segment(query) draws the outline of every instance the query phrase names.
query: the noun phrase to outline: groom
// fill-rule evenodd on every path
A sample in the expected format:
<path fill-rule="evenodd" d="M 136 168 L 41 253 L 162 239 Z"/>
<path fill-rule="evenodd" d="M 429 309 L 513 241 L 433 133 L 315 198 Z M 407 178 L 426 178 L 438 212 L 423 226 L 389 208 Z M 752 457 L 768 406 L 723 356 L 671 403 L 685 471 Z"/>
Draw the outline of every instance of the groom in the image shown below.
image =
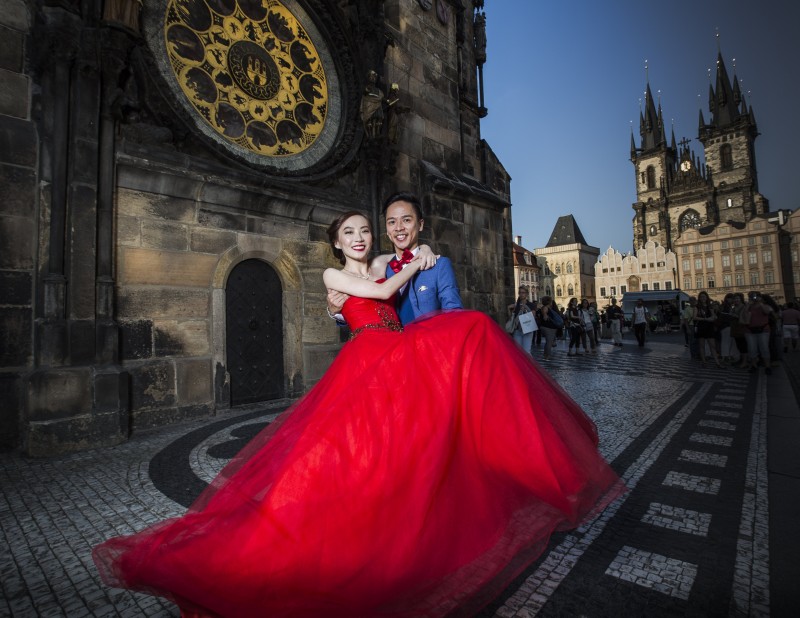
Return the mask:
<path fill-rule="evenodd" d="M 398 304 L 398 314 L 403 326 L 421 316 L 439 309 L 459 309 L 463 307 L 451 262 L 447 257 L 440 257 L 434 266 L 415 275 L 405 287 L 401 288 Z M 404 263 L 410 260 L 417 253 L 419 242 L 419 234 L 424 224 L 419 199 L 411 193 L 401 192 L 393 195 L 384 202 L 383 209 L 387 234 L 394 247 L 396 256 L 387 267 L 386 274 L 387 278 L 400 271 Z M 336 291 L 330 291 L 327 298 L 329 315 L 337 317 L 337 321 L 344 322 L 340 318 L 340 311 L 348 296 Z"/>

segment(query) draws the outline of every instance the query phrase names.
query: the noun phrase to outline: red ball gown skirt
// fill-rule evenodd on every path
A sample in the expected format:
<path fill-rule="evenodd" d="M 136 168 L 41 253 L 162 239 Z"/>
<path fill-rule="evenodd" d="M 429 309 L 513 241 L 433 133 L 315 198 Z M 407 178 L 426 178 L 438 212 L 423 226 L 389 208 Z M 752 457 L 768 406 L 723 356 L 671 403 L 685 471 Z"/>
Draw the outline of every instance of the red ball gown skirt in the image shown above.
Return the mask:
<path fill-rule="evenodd" d="M 113 538 L 94 549 L 94 559 L 106 584 L 168 597 L 180 606 L 184 614 L 229 617 L 262 616 L 419 617 L 476 611 L 541 553 L 553 531 L 571 528 L 598 512 L 624 490 L 620 481 L 597 451 L 597 429 L 576 403 L 487 316 L 475 311 L 447 311 L 411 324 L 402 332 L 390 303 L 351 297 L 343 311 L 355 333 L 314 388 L 245 447 L 201 495 L 184 516 L 161 523 L 132 536 Z"/>

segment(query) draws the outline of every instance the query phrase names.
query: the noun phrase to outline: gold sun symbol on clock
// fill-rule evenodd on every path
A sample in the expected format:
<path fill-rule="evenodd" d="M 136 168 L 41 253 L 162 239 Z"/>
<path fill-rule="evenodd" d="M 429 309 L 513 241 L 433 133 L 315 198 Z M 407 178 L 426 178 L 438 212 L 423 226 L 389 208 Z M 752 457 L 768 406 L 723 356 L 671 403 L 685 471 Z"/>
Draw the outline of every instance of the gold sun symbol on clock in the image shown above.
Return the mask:
<path fill-rule="evenodd" d="M 302 24 L 284 4 L 277 0 L 168 0 L 164 25 L 165 42 L 171 68 L 184 94 L 206 123 L 219 135 L 245 149 L 261 155 L 276 157 L 294 155 L 309 149 L 323 129 L 328 111 L 328 84 L 318 51 Z"/>

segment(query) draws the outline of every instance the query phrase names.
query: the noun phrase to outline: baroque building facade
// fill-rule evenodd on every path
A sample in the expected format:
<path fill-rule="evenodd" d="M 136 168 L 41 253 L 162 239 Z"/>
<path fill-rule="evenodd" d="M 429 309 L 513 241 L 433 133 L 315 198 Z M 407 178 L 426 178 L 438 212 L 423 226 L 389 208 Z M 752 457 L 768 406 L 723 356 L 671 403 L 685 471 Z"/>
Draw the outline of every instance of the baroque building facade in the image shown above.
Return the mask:
<path fill-rule="evenodd" d="M 749 291 L 754 290 L 770 295 L 777 303 L 782 304 L 796 297 L 795 271 L 797 267 L 796 253 L 797 237 L 777 222 L 769 221 L 773 216 L 761 215 L 745 223 L 733 222 L 721 224 L 709 230 L 689 229 L 676 242 L 675 249 L 679 263 L 682 290 L 695 295 L 702 290 L 706 290 L 712 299 L 722 300 L 726 294 L 737 292 L 746 296 Z M 793 245 L 795 249 L 795 256 L 790 252 Z"/>
<path fill-rule="evenodd" d="M 621 299 L 626 292 L 655 291 L 669 291 L 677 288 L 677 270 L 676 255 L 655 241 L 649 241 L 633 254 L 622 253 L 611 247 L 601 256 L 595 265 L 595 282 L 598 306 L 603 307 L 610 303 L 611 298 Z"/>
<path fill-rule="evenodd" d="M 541 271 L 542 295 L 552 296 L 559 306 L 565 306 L 571 297 L 586 298 L 591 302 L 595 302 L 595 277 L 594 266 L 599 255 L 599 249 L 588 244 L 572 214 L 559 217 L 556 223 L 546 246 L 534 250 Z"/>
<path fill-rule="evenodd" d="M 541 270 L 534 253 L 522 246 L 522 236 L 514 236 L 513 253 L 514 275 L 514 295 L 518 291 L 520 287 L 525 287 L 529 293 L 529 299 L 538 301 L 540 297 L 540 274 Z"/>
<path fill-rule="evenodd" d="M 422 240 L 453 260 L 465 305 L 502 319 L 513 277 L 509 176 L 481 135 L 481 118 L 486 115 L 481 74 L 487 57 L 483 0 L 437 0 L 436 5 L 408 0 L 219 0 L 204 2 L 185 0 L 7 0 L 0 22 L 5 43 L 0 50 L 0 189 L 0 284 L 2 288 L 0 370 L 0 446 L 38 455 L 119 443 L 136 430 L 226 411 L 232 407 L 297 397 L 319 379 L 341 346 L 340 333 L 326 314 L 322 270 L 336 264 L 327 245 L 326 227 L 339 214 L 353 208 L 366 213 L 381 232 L 379 205 L 388 194 L 405 189 L 420 194 L 426 213 Z"/>

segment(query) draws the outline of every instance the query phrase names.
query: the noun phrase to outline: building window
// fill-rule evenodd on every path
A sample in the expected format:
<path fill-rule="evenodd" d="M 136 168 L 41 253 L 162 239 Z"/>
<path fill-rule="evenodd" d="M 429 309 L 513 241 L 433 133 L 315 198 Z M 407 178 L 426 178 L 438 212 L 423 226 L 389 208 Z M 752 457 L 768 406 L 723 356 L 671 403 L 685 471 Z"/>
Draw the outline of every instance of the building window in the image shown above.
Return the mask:
<path fill-rule="evenodd" d="M 572 284 L 569 284 L 568 287 L 568 296 L 572 297 L 574 294 L 574 289 Z"/>
<path fill-rule="evenodd" d="M 760 238 L 762 238 L 762 244 L 766 244 L 765 245 L 770 243 L 770 236 L 768 235 L 764 235 Z"/>
<path fill-rule="evenodd" d="M 665 290 L 670 291 L 672 290 L 672 282 L 670 281 L 666 281 L 665 284 Z"/>
<path fill-rule="evenodd" d="M 545 289 L 545 295 L 550 296 L 551 296 L 551 289 L 548 285 Z"/>
<path fill-rule="evenodd" d="M 556 296 L 559 297 L 563 297 L 561 285 L 556 288 Z"/>
<path fill-rule="evenodd" d="M 714 268 L 714 262 L 713 257 L 706 257 L 706 270 L 710 270 Z"/>
<path fill-rule="evenodd" d="M 600 290 L 600 296 L 602 297 L 606 297 L 606 289 L 605 287 L 601 287 Z"/>
<path fill-rule="evenodd" d="M 756 237 L 750 236 L 752 237 L 748 237 L 747 242 L 748 240 L 748 246 L 755 246 L 757 242 L 757 241 Z"/>
<path fill-rule="evenodd" d="M 692 288 L 692 284 L 691 277 L 685 277 L 684 280 L 684 289 L 690 289 Z"/>
<path fill-rule="evenodd" d="M 734 262 L 735 266 L 743 266 L 743 254 L 739 253 L 738 253 L 734 255 Z"/>
<path fill-rule="evenodd" d="M 661 268 L 665 267 L 666 265 L 664 261 L 661 261 L 657 263 L 657 265 L 660 269 Z"/>
<path fill-rule="evenodd" d="M 696 277 L 696 288 L 698 289 L 702 289 L 703 287 L 703 278 L 701 277 Z"/>
<path fill-rule="evenodd" d="M 627 291 L 627 287 L 626 285 L 622 285 L 621 287 L 620 285 L 620 293 L 624 295 Z"/>
<path fill-rule="evenodd" d="M 530 254 L 525 253 L 524 256 L 525 263 L 529 265 L 531 264 L 531 259 Z"/>
<path fill-rule="evenodd" d="M 707 283 L 707 287 L 710 288 L 715 288 L 715 279 L 713 275 L 709 275 L 708 278 Z"/>
<path fill-rule="evenodd" d="M 684 254 L 688 254 L 689 247 L 687 246 L 682 246 L 681 249 L 681 253 Z"/>
<path fill-rule="evenodd" d="M 658 282 L 654 282 L 653 285 L 653 290 L 656 291 L 660 290 L 660 283 Z"/>
<path fill-rule="evenodd" d="M 682 268 L 684 272 L 691 270 L 690 269 L 690 260 L 686 259 L 685 258 L 682 262 Z"/>
<path fill-rule="evenodd" d="M 726 287 L 731 287 L 732 283 L 732 278 L 730 274 L 723 274 L 723 286 Z"/>
<path fill-rule="evenodd" d="M 733 165 L 732 149 L 730 144 L 723 144 L 720 148 L 720 155 L 721 167 L 723 171 L 732 169 Z"/>
<path fill-rule="evenodd" d="M 730 268 L 731 264 L 730 255 L 725 254 L 727 255 L 722 255 L 721 259 L 723 268 Z"/>
<path fill-rule="evenodd" d="M 560 265 L 556 265 L 555 268 L 555 274 L 557 275 L 561 274 L 561 269 Z"/>
<path fill-rule="evenodd" d="M 695 258 L 694 262 L 695 270 L 698 271 L 702 269 L 702 258 Z"/>
<path fill-rule="evenodd" d="M 798 251 L 798 249 L 793 247 L 791 250 L 791 261 L 794 263 L 800 261 L 800 251 Z M 797 281 L 797 279 L 794 280 Z"/>
<path fill-rule="evenodd" d="M 762 257 L 764 264 L 768 264 L 772 262 L 772 254 L 771 250 L 764 250 L 762 253 Z"/>
<path fill-rule="evenodd" d="M 740 239 L 734 239 L 734 247 L 741 247 L 742 245 L 742 240 Z"/>
<path fill-rule="evenodd" d="M 572 263 L 568 263 L 566 266 L 566 270 L 567 274 L 572 274 L 573 272 L 573 267 Z"/>
<path fill-rule="evenodd" d="M 654 189 L 656 185 L 655 178 L 655 169 L 652 165 L 647 167 L 646 171 L 647 189 Z"/>
<path fill-rule="evenodd" d="M 756 286 L 760 284 L 759 279 L 760 279 L 758 271 L 751 271 L 750 274 L 750 282 L 751 286 Z"/>
<path fill-rule="evenodd" d="M 647 283 L 643 283 L 642 286 L 642 291 L 648 291 L 648 285 Z"/>
<path fill-rule="evenodd" d="M 704 249 L 706 252 L 713 251 L 713 244 L 711 243 L 707 243 L 704 245 Z"/>
<path fill-rule="evenodd" d="M 616 296 L 616 286 L 611 286 L 610 288 L 610 292 L 611 296 Z"/>
<path fill-rule="evenodd" d="M 727 208 L 731 208 L 733 206 L 733 202 L 732 198 L 727 198 L 726 203 Z"/>
<path fill-rule="evenodd" d="M 736 286 L 739 287 L 743 287 L 744 285 L 744 274 L 742 273 L 737 273 L 735 274 Z"/>
<path fill-rule="evenodd" d="M 774 282 L 774 275 L 773 271 L 765 271 L 765 284 L 773 284 Z"/>
<path fill-rule="evenodd" d="M 725 241 L 721 241 L 721 249 L 728 249 L 729 242 L 726 239 Z"/>
<path fill-rule="evenodd" d="M 758 264 L 757 257 L 757 253 L 753 252 L 748 253 L 748 263 L 751 265 L 756 265 Z"/>

